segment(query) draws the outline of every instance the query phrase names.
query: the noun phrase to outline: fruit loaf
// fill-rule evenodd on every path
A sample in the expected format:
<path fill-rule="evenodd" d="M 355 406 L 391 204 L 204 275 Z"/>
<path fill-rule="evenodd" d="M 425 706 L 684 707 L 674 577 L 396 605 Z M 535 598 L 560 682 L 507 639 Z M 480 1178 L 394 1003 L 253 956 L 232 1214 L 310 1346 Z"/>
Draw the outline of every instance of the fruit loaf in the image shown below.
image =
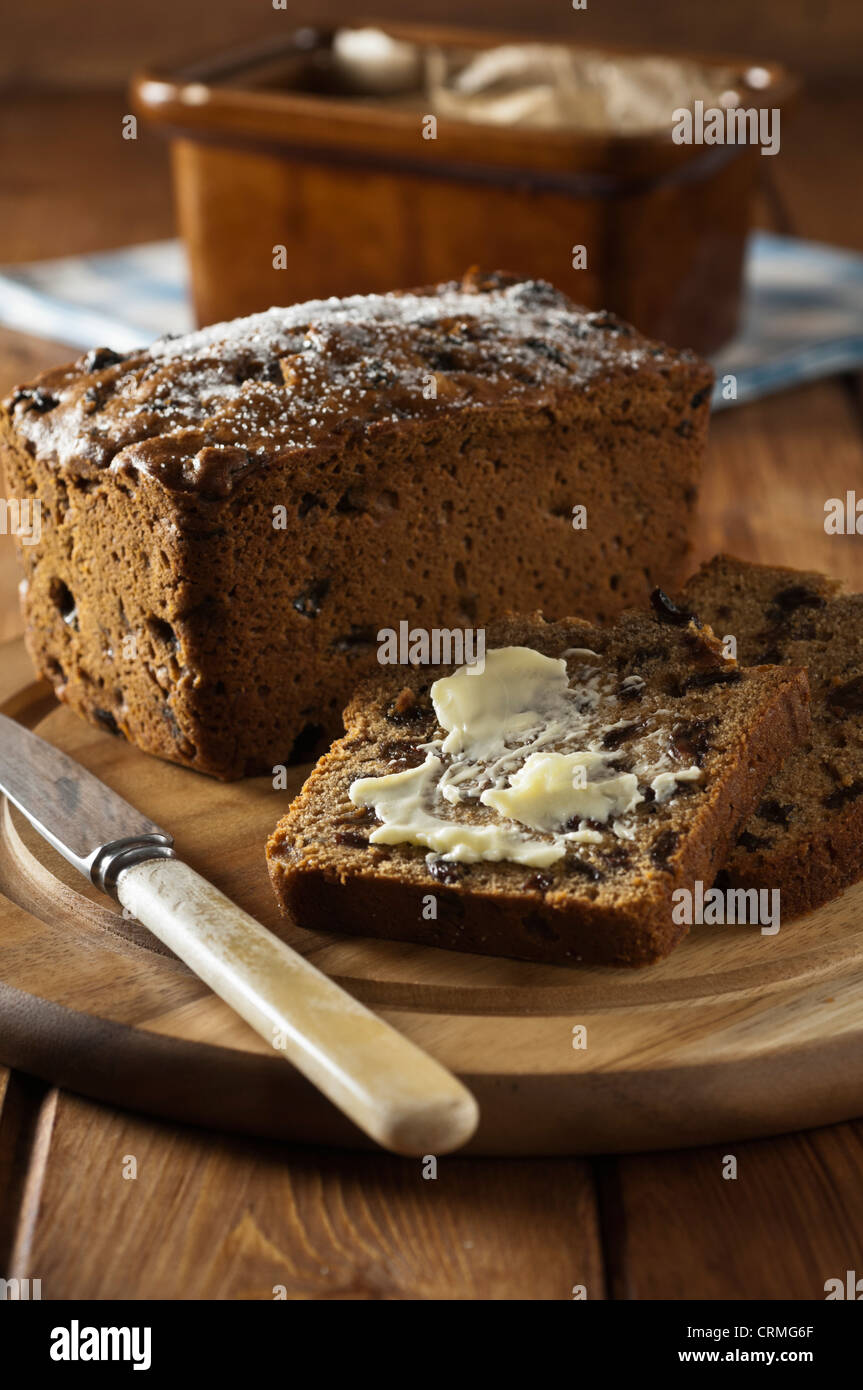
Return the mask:
<path fill-rule="evenodd" d="M 702 880 L 708 887 L 762 795 L 765 781 L 809 732 L 806 673 L 791 667 L 747 671 L 725 657 L 713 633 L 656 591 L 653 612 L 628 612 L 609 628 L 574 619 L 548 623 L 540 615 L 506 618 L 489 627 L 483 668 L 411 668 L 364 682 L 345 711 L 346 732 L 316 767 L 270 839 L 266 857 L 281 910 L 305 928 L 385 937 L 539 961 L 644 964 L 665 956 L 688 929 L 672 916 L 674 891 Z"/>
<path fill-rule="evenodd" d="M 340 712 L 359 677 L 377 668 L 377 631 L 397 624 L 470 625 L 515 608 L 603 617 L 646 598 L 650 583 L 682 583 L 706 437 L 712 371 L 696 357 L 652 343 L 610 314 L 581 311 L 549 284 L 502 275 L 476 276 L 428 290 L 302 304 L 211 327 L 125 355 L 99 348 L 15 391 L 0 412 L 0 441 L 12 490 L 41 504 L 41 536 L 19 546 L 26 639 L 37 668 L 76 712 L 154 754 L 225 779 L 272 770 L 340 733 Z"/>

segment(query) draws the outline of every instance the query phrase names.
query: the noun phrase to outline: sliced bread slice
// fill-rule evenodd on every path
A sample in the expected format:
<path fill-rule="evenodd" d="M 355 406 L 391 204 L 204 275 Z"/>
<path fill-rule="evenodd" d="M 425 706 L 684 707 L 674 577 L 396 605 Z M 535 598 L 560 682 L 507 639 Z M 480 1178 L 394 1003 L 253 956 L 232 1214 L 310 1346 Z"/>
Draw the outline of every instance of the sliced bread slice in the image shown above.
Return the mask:
<path fill-rule="evenodd" d="M 739 836 L 722 876 L 732 886 L 780 888 L 783 917 L 787 920 L 820 905 L 863 876 L 863 594 L 846 593 L 842 584 L 821 574 L 753 564 L 722 555 L 705 564 L 684 589 L 684 601 L 721 634 L 736 637 L 738 660 L 747 665 L 784 663 L 808 669 L 811 692 L 812 735 L 810 742 L 772 776 L 756 811 Z"/>
<path fill-rule="evenodd" d="M 792 668 L 747 671 L 723 656 L 714 635 L 657 590 L 652 613 L 627 613 L 612 627 L 600 628 L 576 619 L 547 624 L 540 615 L 504 618 L 488 628 L 484 669 L 411 667 L 363 683 L 345 711 L 346 733 L 319 762 L 267 844 L 268 868 L 283 912 L 306 928 L 396 939 L 539 961 L 645 964 L 666 955 L 688 929 L 673 917 L 674 890 L 700 880 L 709 886 L 761 797 L 766 780 L 809 732 L 807 675 Z"/>

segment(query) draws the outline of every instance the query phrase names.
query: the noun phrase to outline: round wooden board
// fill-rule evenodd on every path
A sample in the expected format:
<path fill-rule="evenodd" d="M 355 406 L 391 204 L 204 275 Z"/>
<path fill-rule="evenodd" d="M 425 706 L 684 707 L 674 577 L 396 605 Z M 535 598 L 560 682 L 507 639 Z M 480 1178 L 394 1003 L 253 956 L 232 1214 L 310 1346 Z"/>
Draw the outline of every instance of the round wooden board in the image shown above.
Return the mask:
<path fill-rule="evenodd" d="M 314 935 L 279 919 L 264 863 L 264 841 L 303 778 L 305 769 L 292 769 L 290 790 L 276 792 L 267 778 L 223 785 L 153 759 L 80 721 L 32 684 L 4 708 L 69 753 L 175 836 L 178 853 L 258 918 L 460 1075 L 476 1094 L 483 1115 L 472 1153 L 540 1154 L 627 1151 L 753 1137 L 847 1119 L 863 1112 L 863 884 L 772 937 L 748 927 L 696 928 L 666 962 L 638 971 L 536 965 L 366 939 Z M 273 1137 L 360 1147 L 368 1142 L 154 938 L 88 885 L 3 801 L 0 820 L 0 1016 L 0 1059 L 92 1097 L 170 1118 Z M 586 1028 L 587 1048 L 572 1047 L 575 1026 Z"/>

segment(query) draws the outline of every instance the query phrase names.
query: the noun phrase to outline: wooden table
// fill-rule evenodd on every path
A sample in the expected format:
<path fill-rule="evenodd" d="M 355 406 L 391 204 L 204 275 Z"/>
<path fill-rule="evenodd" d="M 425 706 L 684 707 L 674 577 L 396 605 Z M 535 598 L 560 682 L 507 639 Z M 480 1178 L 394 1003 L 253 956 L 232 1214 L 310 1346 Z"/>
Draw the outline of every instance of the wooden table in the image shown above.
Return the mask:
<path fill-rule="evenodd" d="M 825 1279 L 863 1270 L 863 1122 L 766 1141 L 673 1153 L 598 1160 L 441 1160 L 436 1181 L 424 1180 L 420 1163 L 381 1156 L 298 1150 L 195 1131 L 111 1110 L 0 1067 L 0 1273 L 41 1279 L 43 1298 L 272 1299 L 277 1285 L 292 1299 L 568 1299 L 579 1284 L 591 1299 L 822 1299 Z M 863 398 L 858 381 L 843 378 L 726 413 L 715 421 L 700 521 L 699 559 L 724 547 L 749 558 L 828 569 L 863 588 L 863 537 L 826 537 L 823 528 L 823 501 L 854 487 L 863 496 Z M 124 99 L 38 96 L 4 111 L 27 136 L 5 157 L 3 182 L 17 194 L 18 212 L 0 230 L 0 260 L 83 250 L 171 233 L 162 153 L 145 139 L 116 152 Z M 763 161 L 769 181 L 760 210 L 761 225 L 863 249 L 863 188 L 853 166 L 863 100 L 840 89 L 809 101 L 786 134 L 780 159 Z M 63 348 L 4 332 L 0 334 L 0 388 L 70 354 Z M 20 631 L 14 600 L 15 567 L 5 544 L 0 551 L 0 637 Z M 737 1180 L 722 1178 L 725 1155 L 737 1158 Z M 48 164 L 33 174 L 32 151 Z"/>

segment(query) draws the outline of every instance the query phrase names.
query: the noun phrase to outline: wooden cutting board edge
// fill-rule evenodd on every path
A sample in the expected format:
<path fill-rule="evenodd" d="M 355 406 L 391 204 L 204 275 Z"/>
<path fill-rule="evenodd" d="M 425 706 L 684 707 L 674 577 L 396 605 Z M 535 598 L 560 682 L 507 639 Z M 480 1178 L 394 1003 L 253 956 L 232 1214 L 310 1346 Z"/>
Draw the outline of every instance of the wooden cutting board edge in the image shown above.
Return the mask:
<path fill-rule="evenodd" d="M 466 1152 L 496 1154 L 623 1152 L 757 1137 L 849 1119 L 863 1110 L 863 952 L 851 945 L 844 960 L 821 961 L 803 989 L 778 977 L 768 988 L 769 1008 L 752 1011 L 752 1001 L 727 991 L 724 1019 L 708 1020 L 697 1000 L 668 1000 L 641 1007 L 632 1000 L 632 1052 L 620 1051 L 612 1058 L 573 1049 L 569 1037 L 572 1021 L 598 1028 L 600 1016 L 581 1009 L 576 1017 L 562 1005 L 546 1016 L 510 1017 L 493 1013 L 460 1016 L 484 1038 L 483 1066 L 451 1064 L 476 1094 L 484 1115 L 480 1132 Z M 0 987 L 0 1055 L 6 1063 L 101 1101 L 179 1121 L 300 1142 L 363 1148 L 369 1143 L 298 1075 L 248 1033 L 248 1045 L 173 1035 L 148 1022 L 138 1026 L 1 982 Z M 8 646 L 0 694 L 13 687 L 4 711 L 35 724 L 53 704 L 47 686 L 19 684 L 26 673 L 19 642 Z M 442 1018 L 390 1002 L 380 1010 L 434 1050 Z M 540 1071 L 520 1070 L 516 1054 L 532 1055 L 536 1031 L 555 1027 L 555 1060 Z M 178 962 L 105 932 L 105 944 L 161 968 L 188 974 Z M 43 902 L 37 932 L 51 931 L 50 913 Z M 38 921 L 22 906 L 9 905 L 19 921 Z M 645 1023 L 656 1035 L 637 1057 Z M 826 1032 L 816 1020 L 828 1004 L 831 1028 Z M 69 941 L 58 936 L 61 957 Z M 702 1035 L 693 1052 L 693 1031 Z"/>
<path fill-rule="evenodd" d="M 458 1072 L 479 1102 L 482 1118 L 479 1132 L 464 1152 L 473 1155 L 557 1155 L 647 1151 L 753 1139 L 836 1123 L 856 1116 L 860 1111 L 861 1077 L 848 1067 L 848 1040 L 830 1038 L 793 1051 L 693 1068 L 669 1066 L 646 1072 L 636 1069 L 609 1074 L 593 1071 L 525 1078 L 503 1073 Z M 5 1063 L 92 1099 L 167 1120 L 277 1140 L 348 1149 L 368 1149 L 371 1143 L 319 1095 L 303 1077 L 275 1057 L 169 1037 L 75 1011 L 0 983 L 0 1055 Z M 862 1039 L 858 1033 L 852 1044 L 859 1058 Z"/>

